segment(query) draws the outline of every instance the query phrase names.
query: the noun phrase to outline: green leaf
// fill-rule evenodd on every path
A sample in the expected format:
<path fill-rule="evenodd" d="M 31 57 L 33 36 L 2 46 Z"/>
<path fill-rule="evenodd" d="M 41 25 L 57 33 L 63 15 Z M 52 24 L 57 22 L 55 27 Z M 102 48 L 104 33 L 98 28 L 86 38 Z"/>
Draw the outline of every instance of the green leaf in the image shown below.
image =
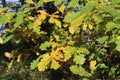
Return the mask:
<path fill-rule="evenodd" d="M 90 2 L 78 12 L 71 12 L 65 16 L 64 21 L 68 23 L 72 23 L 70 22 L 73 21 L 75 19 L 79 19 L 80 22 L 80 19 L 78 18 L 84 14 L 86 14 L 90 13 L 94 6 L 93 3 L 95 2 L 92 1 Z M 75 0 L 71 0 L 73 1 Z"/>
<path fill-rule="evenodd" d="M 81 47 L 76 50 L 78 54 L 79 53 L 83 53 L 87 55 L 88 53 L 89 55 L 89 52 L 87 48 Z"/>
<path fill-rule="evenodd" d="M 54 3 L 57 5 L 62 3 L 63 2 L 67 0 L 54 0 Z"/>
<path fill-rule="evenodd" d="M 117 40 L 115 43 L 117 44 L 116 48 L 119 52 L 120 50 L 120 40 Z"/>
<path fill-rule="evenodd" d="M 76 64 L 83 65 L 86 59 L 85 60 L 85 55 L 83 54 L 78 54 L 80 55 L 75 55 L 73 60 Z"/>
<path fill-rule="evenodd" d="M 56 60 L 52 59 L 51 68 L 52 69 L 56 70 L 57 69 L 61 66 L 60 65 Z"/>
<path fill-rule="evenodd" d="M 10 33 L 6 33 L 5 35 L 3 35 L 2 39 L 3 37 L 3 42 L 5 43 L 12 39 L 14 35 Z"/>
<path fill-rule="evenodd" d="M 113 22 L 108 22 L 105 27 L 106 27 L 107 31 L 109 31 L 115 28 L 119 28 L 119 26 L 120 24 L 117 24 Z"/>
<path fill-rule="evenodd" d="M 16 16 L 15 21 L 14 27 L 18 27 L 22 22 L 23 24 L 24 16 L 25 14 L 21 11 L 20 10 L 17 14 L 17 18 Z"/>
<path fill-rule="evenodd" d="M 0 8 L 0 14 L 3 12 L 7 11 L 9 8 L 7 7 L 3 8 Z"/>
<path fill-rule="evenodd" d="M 30 68 L 31 70 L 35 70 L 33 69 L 37 68 L 37 66 L 41 57 L 38 57 L 35 61 L 34 59 L 32 63 L 31 61 Z"/>
<path fill-rule="evenodd" d="M 109 13 L 110 14 L 114 17 L 118 16 L 119 14 L 115 9 L 113 6 L 109 5 L 101 5 L 103 6 L 99 6 L 99 9 L 105 13 Z"/>
<path fill-rule="evenodd" d="M 83 6 L 83 9 L 78 12 L 74 13 L 76 12 L 71 13 L 66 16 L 65 17 L 64 21 L 70 23 L 70 25 L 69 30 L 71 34 L 75 34 L 74 33 L 78 28 L 81 24 L 82 26 L 82 24 L 85 19 L 85 18 L 88 14 L 89 13 L 90 13 L 94 6 L 93 3 L 92 5 L 90 1 L 84 8 Z"/>
<path fill-rule="evenodd" d="M 98 63 L 97 67 L 102 68 L 109 68 L 103 63 L 99 64 Z"/>
<path fill-rule="evenodd" d="M 66 48 L 66 51 L 64 55 L 65 56 L 65 60 L 69 60 L 72 56 L 74 54 L 75 48 L 73 47 L 69 47 L 71 48 Z"/>
<path fill-rule="evenodd" d="M 41 47 L 39 47 L 42 51 L 46 50 L 48 50 L 46 49 L 50 47 L 50 43 L 47 41 L 46 41 L 39 46 Z"/>
<path fill-rule="evenodd" d="M 69 7 L 74 7 L 74 8 L 78 5 L 78 1 L 80 0 L 74 0 L 76 1 L 72 0 L 71 0 L 68 6 Z"/>
<path fill-rule="evenodd" d="M 96 40 L 100 43 L 104 43 L 108 38 L 108 36 L 104 36 L 99 38 Z"/>
<path fill-rule="evenodd" d="M 74 72 L 72 73 L 77 74 L 81 76 L 89 77 L 90 76 L 88 72 L 81 66 L 74 65 L 73 67 L 73 64 L 70 68 L 71 72 Z"/>
<path fill-rule="evenodd" d="M 29 21 L 28 28 L 28 29 L 32 29 L 34 25 L 34 23 L 30 22 Z"/>
<path fill-rule="evenodd" d="M 0 22 L 1 24 L 5 24 L 9 22 L 11 22 L 11 20 L 13 17 L 15 13 L 13 12 L 9 13 L 1 14 L 0 17 Z"/>
<path fill-rule="evenodd" d="M 73 66 L 73 64 L 70 68 L 71 72 L 73 72 L 75 74 L 79 74 L 79 69 L 77 65 Z"/>

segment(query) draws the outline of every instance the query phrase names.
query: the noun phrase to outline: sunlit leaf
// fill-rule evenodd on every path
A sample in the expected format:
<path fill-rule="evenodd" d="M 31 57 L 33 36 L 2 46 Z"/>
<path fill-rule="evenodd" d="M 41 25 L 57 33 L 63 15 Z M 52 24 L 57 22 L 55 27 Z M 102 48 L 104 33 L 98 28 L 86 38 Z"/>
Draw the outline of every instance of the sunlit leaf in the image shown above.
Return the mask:
<path fill-rule="evenodd" d="M 88 27 L 91 31 L 93 29 L 93 25 L 91 24 L 89 24 Z"/>
<path fill-rule="evenodd" d="M 65 8 L 68 6 L 65 6 L 64 4 L 60 6 L 59 10 L 63 15 Z"/>
<path fill-rule="evenodd" d="M 41 71 L 46 71 L 44 70 L 48 69 L 48 65 L 50 64 L 51 58 L 48 54 L 44 54 L 43 56 L 43 60 L 42 58 L 41 60 L 38 64 L 37 67 L 38 65 L 38 70 Z"/>
<path fill-rule="evenodd" d="M 33 0 L 26 0 L 27 3 L 34 4 Z"/>
<path fill-rule="evenodd" d="M 3 40 L 0 36 L 0 44 L 3 44 Z"/>
<path fill-rule="evenodd" d="M 17 62 L 20 62 L 21 60 L 22 54 L 19 54 L 17 58 Z"/>
<path fill-rule="evenodd" d="M 16 24 L 15 22 L 14 27 L 18 27 L 19 25 L 23 23 L 24 17 L 25 14 L 23 12 L 20 11 L 17 13 L 17 17 L 15 18 Z"/>
<path fill-rule="evenodd" d="M 4 53 L 7 58 L 11 58 L 11 54 L 8 52 L 6 52 Z"/>
<path fill-rule="evenodd" d="M 74 65 L 76 66 L 71 66 L 70 68 L 71 72 L 73 72 L 75 74 L 79 74 L 79 71 L 78 66 Z"/>
<path fill-rule="evenodd" d="M 57 5 L 67 0 L 54 0 L 54 3 Z"/>
<path fill-rule="evenodd" d="M 3 39 L 4 44 L 5 43 L 12 39 L 13 38 L 13 34 L 9 33 L 7 33 L 2 37 Z"/>
<path fill-rule="evenodd" d="M 69 7 L 74 7 L 74 8 L 78 5 L 78 1 L 80 0 L 74 0 L 76 1 L 72 0 L 71 1 L 68 6 Z"/>
<path fill-rule="evenodd" d="M 70 68 L 71 72 L 74 72 L 72 73 L 77 74 L 81 76 L 89 77 L 91 75 L 81 66 L 74 65 L 73 67 L 73 64 Z"/>
<path fill-rule="evenodd" d="M 85 60 L 85 55 L 83 54 L 78 54 L 80 55 L 75 55 L 73 61 L 77 64 L 81 65 L 84 64 L 84 63 L 86 59 Z"/>
<path fill-rule="evenodd" d="M 8 10 L 8 7 L 4 7 L 6 8 L 0 8 L 0 15 L 3 11 L 4 12 Z"/>
<path fill-rule="evenodd" d="M 90 69 L 95 70 L 96 68 L 96 60 L 91 60 L 90 63 Z"/>
<path fill-rule="evenodd" d="M 50 43 L 47 41 L 45 41 L 45 42 L 41 44 L 39 48 L 43 51 L 44 50 L 48 50 L 46 49 L 50 47 Z"/>
<path fill-rule="evenodd" d="M 81 24 L 82 26 L 82 23 L 86 15 L 86 13 L 82 15 L 72 21 L 70 26 L 69 29 L 70 33 L 73 34 L 74 34 L 74 33 L 78 28 Z"/>
<path fill-rule="evenodd" d="M 60 28 L 61 28 L 61 22 L 59 20 L 52 17 L 49 19 L 49 22 L 54 24 Z"/>
<path fill-rule="evenodd" d="M 38 57 L 35 61 L 34 59 L 32 63 L 31 61 L 30 69 L 33 70 L 36 68 L 37 68 L 38 62 L 39 64 L 40 57 Z"/>
<path fill-rule="evenodd" d="M 15 13 L 13 11 L 12 13 L 8 13 L 2 14 L 0 16 L 0 23 L 3 24 L 7 24 L 5 23 L 10 22 L 13 17 Z"/>
<path fill-rule="evenodd" d="M 60 66 L 60 65 L 56 60 L 52 59 L 51 68 L 55 70 L 59 68 Z"/>
<path fill-rule="evenodd" d="M 53 1 L 54 0 L 43 0 L 44 3 L 45 1 L 45 3 Z"/>

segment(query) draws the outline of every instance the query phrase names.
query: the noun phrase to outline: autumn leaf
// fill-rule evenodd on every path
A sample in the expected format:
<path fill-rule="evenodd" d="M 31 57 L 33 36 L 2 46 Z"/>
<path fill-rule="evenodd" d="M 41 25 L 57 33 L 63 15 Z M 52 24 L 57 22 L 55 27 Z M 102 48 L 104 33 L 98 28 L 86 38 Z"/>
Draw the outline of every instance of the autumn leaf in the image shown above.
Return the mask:
<path fill-rule="evenodd" d="M 3 44 L 3 40 L 4 39 L 0 38 L 0 44 Z"/>
<path fill-rule="evenodd" d="M 56 19 L 53 17 L 52 16 L 49 20 L 49 22 L 54 24 L 60 28 L 61 28 L 61 22 L 57 19 Z"/>
<path fill-rule="evenodd" d="M 59 9 L 59 11 L 63 14 L 65 9 L 67 6 L 63 4 Z"/>
<path fill-rule="evenodd" d="M 37 67 L 38 65 L 38 70 L 41 71 L 45 71 L 48 67 L 49 63 L 50 65 L 51 57 L 48 55 L 50 54 L 45 54 L 43 55 L 43 59 L 40 59 L 42 60 L 38 63 Z"/>
<path fill-rule="evenodd" d="M 53 1 L 54 0 L 43 0 L 44 3 L 45 1 L 45 3 Z"/>
<path fill-rule="evenodd" d="M 91 31 L 93 29 L 93 25 L 91 24 L 89 24 L 88 27 Z"/>
<path fill-rule="evenodd" d="M 17 62 L 20 62 L 21 60 L 22 54 L 19 54 L 17 58 Z"/>
<path fill-rule="evenodd" d="M 26 2 L 30 4 L 34 4 L 33 0 L 26 0 Z"/>
<path fill-rule="evenodd" d="M 51 69 L 55 69 L 55 70 L 59 68 L 60 66 L 60 64 L 54 59 L 52 59 L 51 68 Z"/>
<path fill-rule="evenodd" d="M 90 63 L 90 68 L 91 70 L 95 70 L 96 69 L 95 64 L 96 66 L 96 60 L 91 60 Z"/>
<path fill-rule="evenodd" d="M 75 34 L 74 33 L 82 23 L 84 19 L 87 14 L 86 12 L 85 14 L 83 14 L 77 18 L 72 21 L 70 25 L 69 30 L 71 34 Z"/>

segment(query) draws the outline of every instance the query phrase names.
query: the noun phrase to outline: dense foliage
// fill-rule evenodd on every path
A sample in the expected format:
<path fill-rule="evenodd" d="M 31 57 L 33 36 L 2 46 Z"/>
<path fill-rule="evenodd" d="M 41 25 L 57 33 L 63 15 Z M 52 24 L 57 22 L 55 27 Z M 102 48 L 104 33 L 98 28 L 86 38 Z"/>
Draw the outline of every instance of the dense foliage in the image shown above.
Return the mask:
<path fill-rule="evenodd" d="M 36 4 L 31 0 L 26 0 L 26 4 L 25 4 L 16 12 L 7 12 L 9 7 L 0 8 L 0 24 L 6 24 L 6 32 L 1 35 L 0 41 L 1 45 L 9 44 L 7 43 L 11 42 L 15 47 L 8 51 L 6 51 L 1 55 L 5 55 L 9 60 L 8 67 L 8 71 L 18 62 L 20 66 L 30 66 L 31 71 L 37 69 L 41 72 L 48 71 L 61 71 L 63 75 L 68 74 L 73 76 L 77 76 L 76 80 L 80 79 L 87 80 L 102 79 L 100 80 L 112 79 L 110 80 L 116 79 L 120 79 L 120 1 L 118 0 L 62 0 L 39 0 Z"/>

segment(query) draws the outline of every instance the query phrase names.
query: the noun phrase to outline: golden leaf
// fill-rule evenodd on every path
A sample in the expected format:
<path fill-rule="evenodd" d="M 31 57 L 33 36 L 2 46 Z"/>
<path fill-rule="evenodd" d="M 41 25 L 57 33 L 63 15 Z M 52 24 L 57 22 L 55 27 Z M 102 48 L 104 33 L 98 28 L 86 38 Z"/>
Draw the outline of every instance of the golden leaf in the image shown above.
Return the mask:
<path fill-rule="evenodd" d="M 19 54 L 17 58 L 17 62 L 20 62 L 21 60 L 22 54 Z"/>
<path fill-rule="evenodd" d="M 59 11 L 63 14 L 66 7 L 64 4 L 59 8 Z"/>
<path fill-rule="evenodd" d="M 34 4 L 35 3 L 31 0 L 26 0 L 26 2 L 30 4 Z"/>
<path fill-rule="evenodd" d="M 61 28 L 61 22 L 59 20 L 52 17 L 49 19 L 50 24 L 51 23 L 53 23 L 60 28 Z"/>
<path fill-rule="evenodd" d="M 51 56 L 50 58 L 49 54 L 44 54 L 43 56 L 43 60 L 42 58 L 41 60 L 38 64 L 38 70 L 40 71 L 44 71 L 48 68 L 48 64 L 49 65 L 51 61 Z"/>
<path fill-rule="evenodd" d="M 57 46 L 57 43 L 53 42 L 52 41 L 51 46 L 53 49 Z"/>
<path fill-rule="evenodd" d="M 61 66 L 60 65 L 56 60 L 52 59 L 51 68 L 56 70 L 57 69 Z"/>
<path fill-rule="evenodd" d="M 90 69 L 95 70 L 96 69 L 95 64 L 96 66 L 96 60 L 91 60 L 90 63 Z"/>
<path fill-rule="evenodd" d="M 45 3 L 53 1 L 54 0 L 45 0 L 42 2 L 46 2 Z"/>
<path fill-rule="evenodd" d="M 89 24 L 88 27 L 91 31 L 93 29 L 93 25 L 91 24 Z"/>
<path fill-rule="evenodd" d="M 75 34 L 74 33 L 83 22 L 84 18 L 87 14 L 86 12 L 85 14 L 83 14 L 77 18 L 72 21 L 70 25 L 69 30 L 71 34 Z"/>
<path fill-rule="evenodd" d="M 34 21 L 34 17 L 30 16 L 29 15 L 28 19 Z"/>
<path fill-rule="evenodd" d="M 44 61 L 42 61 L 38 63 L 38 70 L 41 71 L 45 71 L 47 67 L 46 66 L 45 64 L 44 66 Z"/>

